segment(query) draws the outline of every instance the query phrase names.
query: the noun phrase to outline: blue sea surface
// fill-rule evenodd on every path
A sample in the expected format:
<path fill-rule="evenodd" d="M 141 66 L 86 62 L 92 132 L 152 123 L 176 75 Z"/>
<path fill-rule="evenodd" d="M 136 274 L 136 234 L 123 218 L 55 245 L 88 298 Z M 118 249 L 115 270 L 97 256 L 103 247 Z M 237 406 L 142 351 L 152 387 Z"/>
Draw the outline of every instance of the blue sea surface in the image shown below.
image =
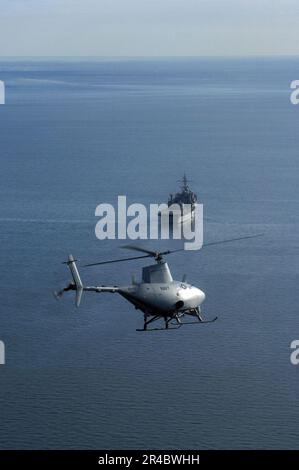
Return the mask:
<path fill-rule="evenodd" d="M 8 59 L 0 61 L 0 79 L 6 83 L 6 104 L 0 107 L 0 306 L 0 338 L 6 345 L 6 364 L 0 368 L 0 449 L 40 449 L 156 449 L 299 448 L 298 368 L 290 363 L 290 342 L 299 338 L 298 304 L 299 254 L 299 108 L 290 103 L 290 82 L 299 78 L 298 58 L 222 59 L 139 59 L 62 59 L 58 60 Z M 129 203 L 165 202 L 184 172 L 192 179 L 191 185 L 205 207 L 204 242 L 262 233 L 262 237 L 170 255 L 167 261 L 176 280 L 187 274 L 187 280 L 203 289 L 207 296 L 203 308 L 205 318 L 219 317 L 215 324 L 188 326 L 176 331 L 145 334 L 134 331 L 142 325 L 142 314 L 116 294 L 84 294 L 80 309 L 75 309 L 73 293 L 66 294 L 62 301 L 57 303 L 50 292 L 70 280 L 66 266 L 61 263 L 72 252 L 82 264 L 130 255 L 119 248 L 123 240 L 98 240 L 95 235 L 95 207 L 102 202 L 116 204 L 118 195 L 126 195 Z M 79 269 L 85 284 L 129 284 L 133 273 L 139 278 L 144 261 Z M 145 247 L 178 249 L 180 241 L 144 241 Z"/>

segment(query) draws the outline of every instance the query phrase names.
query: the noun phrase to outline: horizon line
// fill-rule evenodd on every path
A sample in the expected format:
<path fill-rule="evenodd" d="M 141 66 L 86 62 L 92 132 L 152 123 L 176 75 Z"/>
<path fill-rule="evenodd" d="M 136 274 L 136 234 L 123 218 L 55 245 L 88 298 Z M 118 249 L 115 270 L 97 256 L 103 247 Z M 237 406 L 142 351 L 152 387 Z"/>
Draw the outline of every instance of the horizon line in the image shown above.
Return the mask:
<path fill-rule="evenodd" d="M 46 60 L 51 59 L 78 59 L 82 60 L 95 59 L 105 60 L 110 59 L 114 60 L 119 59 L 117 60 L 124 59 L 122 60 L 131 59 L 200 59 L 247 59 L 258 59 L 269 58 L 273 59 L 278 58 L 298 58 L 299 54 L 248 54 L 244 55 L 240 54 L 222 55 L 207 55 L 203 54 L 201 55 L 0 55 L 0 61 L 3 59 L 42 59 Z"/>

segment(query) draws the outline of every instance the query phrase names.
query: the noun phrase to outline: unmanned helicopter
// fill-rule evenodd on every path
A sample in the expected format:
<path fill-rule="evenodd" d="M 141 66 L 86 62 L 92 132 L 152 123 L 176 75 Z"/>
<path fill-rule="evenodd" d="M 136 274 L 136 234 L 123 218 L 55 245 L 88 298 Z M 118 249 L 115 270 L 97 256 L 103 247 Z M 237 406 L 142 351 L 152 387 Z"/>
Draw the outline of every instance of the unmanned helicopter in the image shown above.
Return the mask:
<path fill-rule="evenodd" d="M 123 262 L 146 258 L 154 258 L 156 263 L 142 268 L 142 280 L 138 283 L 133 277 L 131 285 L 119 286 L 84 286 L 81 279 L 74 257 L 70 254 L 65 264 L 69 267 L 73 281 L 64 288 L 54 294 L 57 300 L 67 291 L 76 291 L 76 306 L 79 307 L 83 292 L 88 291 L 99 293 L 117 293 L 134 305 L 135 309 L 143 312 L 144 317 L 143 328 L 135 331 L 151 331 L 175 329 L 187 324 L 202 324 L 215 322 L 217 316 L 210 320 L 204 320 L 201 313 L 201 305 L 205 299 L 205 293 L 200 289 L 186 282 L 185 274 L 181 281 L 174 280 L 167 264 L 163 257 L 172 253 L 185 250 L 184 249 L 170 250 L 160 252 L 130 245 L 125 247 L 145 254 L 137 256 L 98 262 L 85 265 L 87 267 Z M 256 237 L 262 234 L 211 242 L 203 245 L 204 247 L 219 244 Z M 148 327 L 160 319 L 164 322 L 164 326 L 155 328 Z M 192 317 L 192 321 L 185 321 L 186 317 Z"/>

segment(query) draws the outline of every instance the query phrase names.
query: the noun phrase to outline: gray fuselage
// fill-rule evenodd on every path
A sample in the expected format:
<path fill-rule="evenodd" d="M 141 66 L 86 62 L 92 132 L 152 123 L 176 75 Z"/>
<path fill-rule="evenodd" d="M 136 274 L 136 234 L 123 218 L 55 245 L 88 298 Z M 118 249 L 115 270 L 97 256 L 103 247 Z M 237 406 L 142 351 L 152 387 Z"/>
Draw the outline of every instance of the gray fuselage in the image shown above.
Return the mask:
<path fill-rule="evenodd" d="M 201 305 L 205 298 L 204 292 L 197 288 L 187 283 L 173 280 L 169 283 L 138 283 L 128 286 L 120 286 L 117 292 L 145 313 L 154 315 L 158 313 L 165 314 L 172 314 L 176 312 L 182 312 L 194 309 Z"/>

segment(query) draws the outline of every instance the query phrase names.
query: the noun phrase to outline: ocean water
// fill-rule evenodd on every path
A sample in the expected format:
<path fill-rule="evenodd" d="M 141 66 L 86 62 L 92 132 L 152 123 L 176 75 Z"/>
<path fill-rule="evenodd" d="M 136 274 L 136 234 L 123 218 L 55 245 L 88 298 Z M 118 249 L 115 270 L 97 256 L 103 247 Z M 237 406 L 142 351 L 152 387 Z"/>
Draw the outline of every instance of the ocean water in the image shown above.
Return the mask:
<path fill-rule="evenodd" d="M 299 78 L 299 59 L 195 59 L 0 60 L 0 79 L 6 82 L 6 105 L 0 107 L 0 201 L 0 338 L 6 345 L 6 365 L 0 367 L 0 449 L 34 449 L 69 448 L 112 449 L 299 448 L 298 380 L 299 368 L 290 364 L 290 341 L 299 338 L 298 301 L 299 192 L 298 187 L 299 162 L 298 147 L 299 108 L 290 104 L 290 82 Z M 84 295 L 80 309 L 75 308 L 72 292 L 57 303 L 50 292 L 70 279 L 63 261 L 72 252 L 82 263 L 125 256 L 119 240 L 96 240 L 94 208 L 101 202 L 116 203 L 117 195 L 126 195 L 129 202 L 162 202 L 175 190 L 184 171 L 192 180 L 192 185 L 205 209 L 205 242 L 263 232 L 261 237 L 169 256 L 168 261 L 175 279 L 186 273 L 189 281 L 205 290 L 204 316 L 209 319 L 218 314 L 218 321 L 209 325 L 187 326 L 176 331 L 141 334 L 134 330 L 142 324 L 142 315 L 117 295 Z M 80 270 L 84 283 L 127 284 L 134 273 L 139 277 L 143 261 Z M 145 246 L 177 248 L 179 241 L 144 242 Z"/>

